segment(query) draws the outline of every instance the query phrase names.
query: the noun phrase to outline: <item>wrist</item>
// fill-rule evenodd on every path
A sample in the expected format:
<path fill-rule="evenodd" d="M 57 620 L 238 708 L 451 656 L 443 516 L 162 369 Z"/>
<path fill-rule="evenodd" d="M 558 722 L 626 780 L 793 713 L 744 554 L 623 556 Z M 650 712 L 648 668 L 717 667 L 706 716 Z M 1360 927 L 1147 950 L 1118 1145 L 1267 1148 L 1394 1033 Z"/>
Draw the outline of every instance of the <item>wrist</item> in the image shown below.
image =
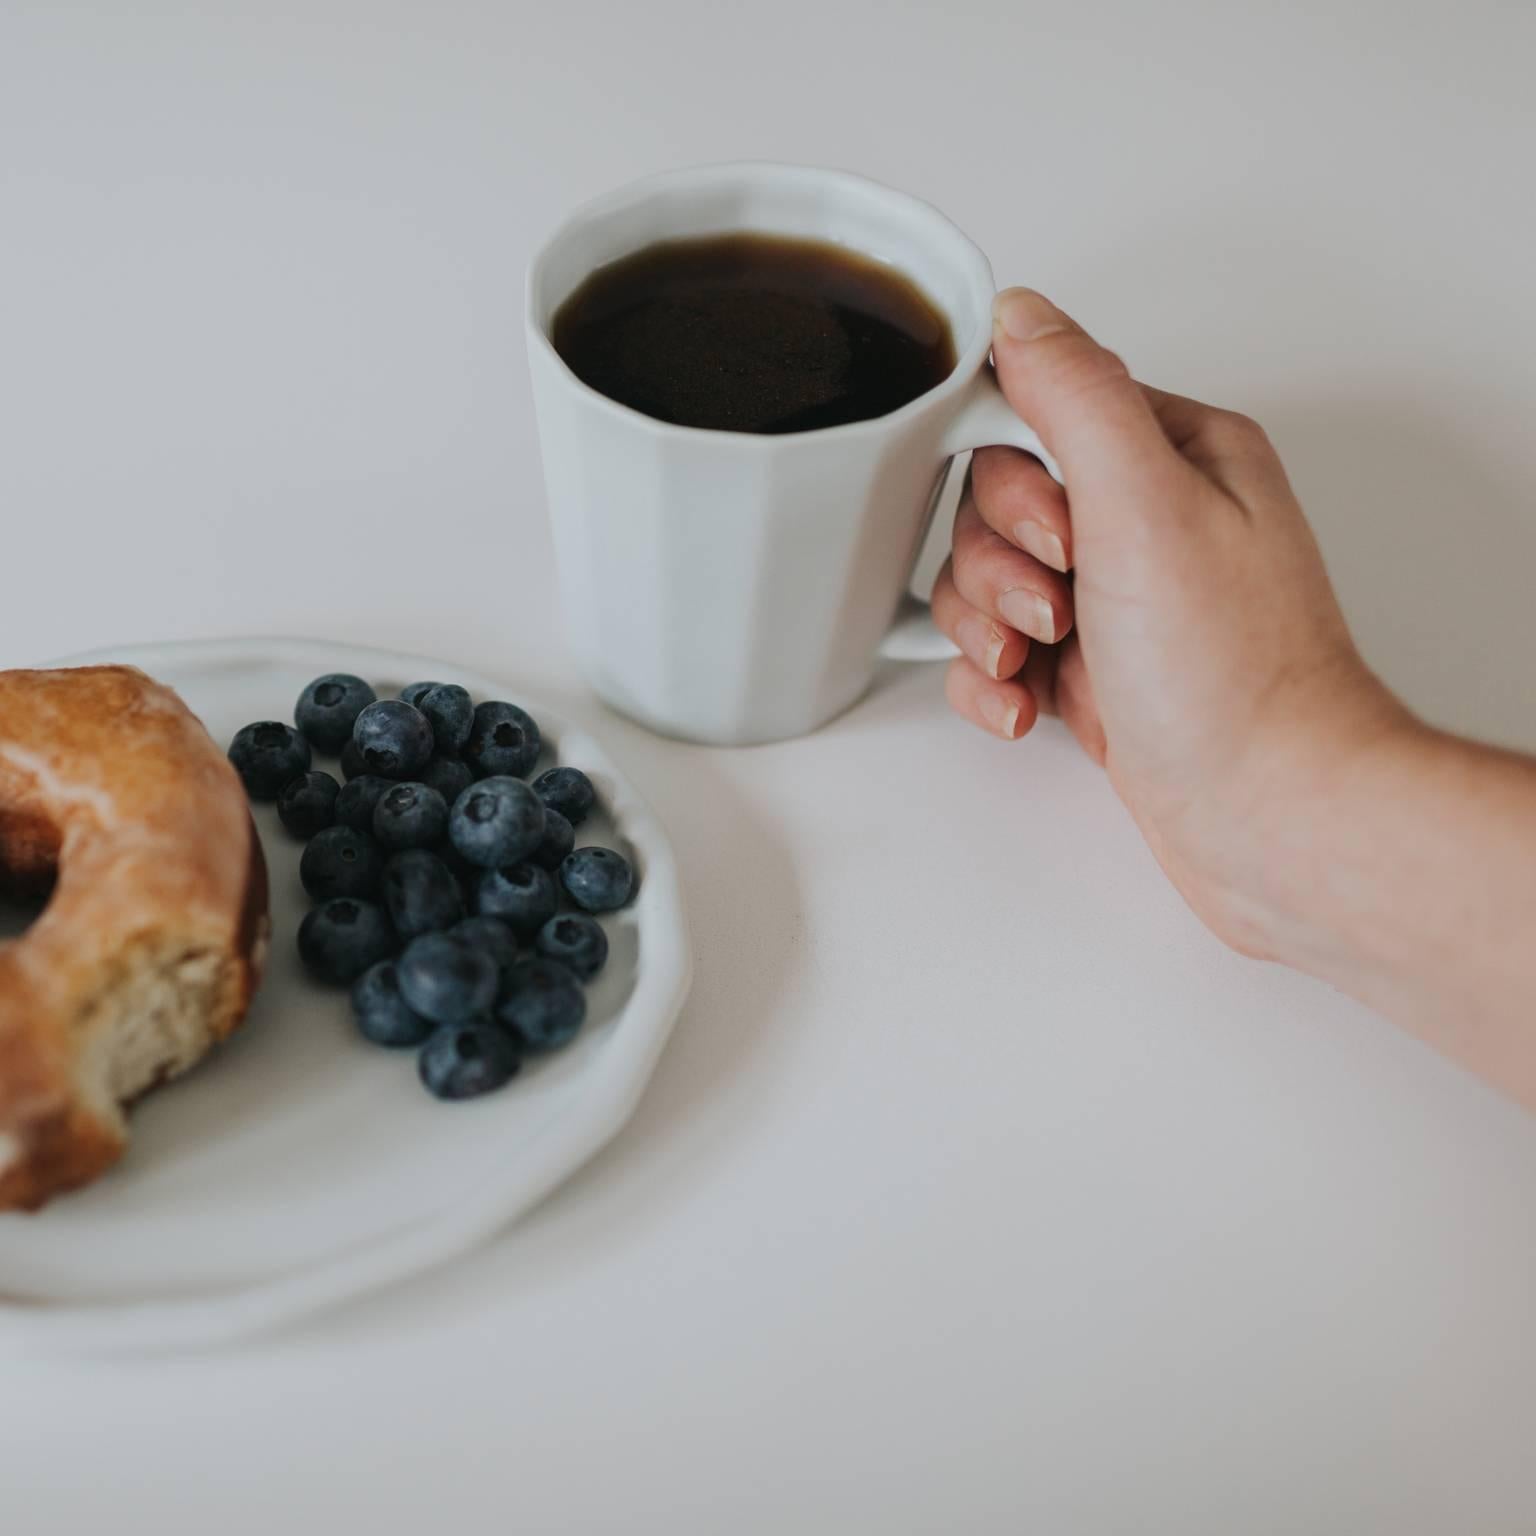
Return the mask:
<path fill-rule="evenodd" d="M 1392 884 L 1389 872 L 1402 838 L 1413 836 L 1413 827 L 1401 825 L 1414 790 L 1444 747 L 1444 737 L 1415 717 L 1372 676 L 1369 685 L 1347 698 L 1332 720 L 1298 739 L 1290 748 L 1268 812 L 1261 819 L 1261 849 L 1246 911 L 1255 948 L 1266 957 L 1355 991 L 1354 973 L 1370 967 L 1382 939 L 1380 900 Z"/>
<path fill-rule="evenodd" d="M 1529 940 L 1529 913 L 1536 908 L 1536 760 L 1434 731 L 1404 715 L 1344 762 L 1296 856 L 1289 857 L 1271 912 L 1274 957 L 1319 977 L 1404 1026 L 1499 1087 L 1536 1109 L 1536 1038 L 1531 1029 L 1531 997 L 1536 994 L 1536 962 Z"/>
<path fill-rule="evenodd" d="M 1216 868 L 1207 872 L 1208 901 L 1198 904 L 1220 938 L 1240 952 L 1317 974 L 1329 975 L 1340 940 L 1343 901 L 1337 888 L 1339 849 L 1358 848 L 1360 830 L 1392 796 L 1390 784 L 1412 772 L 1412 765 L 1432 749 L 1436 734 L 1414 717 L 1356 657 L 1334 675 L 1276 700 L 1231 774 L 1225 798 L 1227 836 Z"/>

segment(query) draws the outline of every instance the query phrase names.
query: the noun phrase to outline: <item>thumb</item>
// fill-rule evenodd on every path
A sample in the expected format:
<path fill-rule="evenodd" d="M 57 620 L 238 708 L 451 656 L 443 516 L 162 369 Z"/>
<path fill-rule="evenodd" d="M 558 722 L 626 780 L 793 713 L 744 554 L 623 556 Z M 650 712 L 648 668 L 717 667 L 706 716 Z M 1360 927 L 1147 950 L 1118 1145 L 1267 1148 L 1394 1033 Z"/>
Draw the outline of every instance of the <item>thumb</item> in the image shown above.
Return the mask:
<path fill-rule="evenodd" d="M 1060 466 L 1069 491 L 1145 488 L 1150 477 L 1155 483 L 1175 477 L 1184 466 L 1164 434 L 1145 397 L 1118 356 L 1097 344 L 1076 322 L 1034 290 L 1015 287 L 1000 292 L 994 301 L 993 356 L 999 384 L 1010 405 L 1037 433 Z"/>

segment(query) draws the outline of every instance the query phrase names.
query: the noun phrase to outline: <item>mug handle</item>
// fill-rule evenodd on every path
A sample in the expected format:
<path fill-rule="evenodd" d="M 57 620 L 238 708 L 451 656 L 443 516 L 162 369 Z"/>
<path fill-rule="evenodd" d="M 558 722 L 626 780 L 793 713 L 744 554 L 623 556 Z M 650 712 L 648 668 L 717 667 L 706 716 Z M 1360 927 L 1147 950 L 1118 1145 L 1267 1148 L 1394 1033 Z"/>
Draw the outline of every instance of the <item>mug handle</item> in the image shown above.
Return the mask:
<path fill-rule="evenodd" d="M 990 363 L 981 369 L 946 433 L 942 450 L 947 461 L 962 452 L 986 446 L 1003 445 L 1024 449 L 1040 460 L 1059 484 L 1063 480 L 1056 462 L 1043 446 L 1037 434 L 1017 416 L 1002 394 Z M 901 661 L 948 661 L 961 653 L 934 625 L 926 602 L 905 593 L 898 615 L 881 645 L 880 654 L 887 659 Z M 934 493 L 934 509 L 945 482 L 941 479 Z"/>

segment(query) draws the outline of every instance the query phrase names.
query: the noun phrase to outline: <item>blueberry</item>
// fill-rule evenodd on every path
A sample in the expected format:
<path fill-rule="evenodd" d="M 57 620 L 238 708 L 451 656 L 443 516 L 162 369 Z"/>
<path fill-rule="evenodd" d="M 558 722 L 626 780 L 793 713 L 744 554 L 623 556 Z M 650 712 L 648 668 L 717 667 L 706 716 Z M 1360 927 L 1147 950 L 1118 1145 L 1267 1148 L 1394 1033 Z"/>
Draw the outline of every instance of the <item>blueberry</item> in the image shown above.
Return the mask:
<path fill-rule="evenodd" d="M 554 881 L 549 872 L 526 861 L 501 870 L 488 870 L 481 876 L 476 895 L 476 910 L 479 915 L 499 918 L 519 934 L 532 936 L 556 913 L 558 899 Z"/>
<path fill-rule="evenodd" d="M 414 706 L 419 707 L 420 700 L 427 692 L 442 685 L 436 681 L 422 681 L 409 684 L 399 691 L 398 698 Z"/>
<path fill-rule="evenodd" d="M 412 1011 L 400 993 L 396 961 L 384 960 L 373 965 L 354 983 L 351 994 L 352 1009 L 357 1028 L 364 1037 L 376 1044 L 395 1047 L 420 1045 L 432 1031 L 432 1024 Z"/>
<path fill-rule="evenodd" d="M 463 1100 L 503 1087 L 517 1072 L 521 1064 L 515 1046 L 505 1031 L 486 1021 L 466 1024 L 443 1026 L 432 1035 L 419 1053 L 418 1066 L 421 1082 L 436 1097 L 446 1100 Z"/>
<path fill-rule="evenodd" d="M 394 787 L 394 781 L 370 774 L 362 774 L 349 780 L 342 788 L 336 801 L 335 818 L 338 823 L 371 835 L 375 809 L 380 800 Z"/>
<path fill-rule="evenodd" d="M 390 918 L 402 938 L 407 940 L 428 932 L 437 932 L 451 927 L 465 915 L 463 896 L 455 877 L 440 857 L 425 850 L 408 850 L 389 857 L 385 867 L 383 885 L 384 897 Z"/>
<path fill-rule="evenodd" d="M 521 708 L 502 701 L 485 701 L 475 709 L 472 729 L 463 755 L 477 776 L 483 778 L 495 775 L 521 776 L 529 772 L 537 760 L 541 747 L 541 736 L 536 722 Z"/>
<path fill-rule="evenodd" d="M 295 724 L 316 750 L 333 755 L 341 752 L 350 738 L 358 713 L 378 697 L 373 688 L 363 679 L 351 674 L 333 673 L 316 678 L 301 693 L 295 709 Z"/>
<path fill-rule="evenodd" d="M 344 780 L 349 782 L 368 773 L 355 739 L 349 739 L 340 753 L 340 766 Z"/>
<path fill-rule="evenodd" d="M 373 830 L 375 838 L 386 850 L 397 851 L 405 849 L 434 847 L 443 841 L 447 831 L 448 809 L 441 795 L 423 782 L 408 782 L 393 785 L 379 800 L 374 811 Z"/>
<path fill-rule="evenodd" d="M 385 855 L 373 839 L 346 826 L 336 825 L 319 831 L 307 844 L 300 858 L 300 878 L 305 890 L 313 900 L 323 901 L 338 897 L 373 898 L 378 894 L 385 867 Z"/>
<path fill-rule="evenodd" d="M 584 847 L 573 852 L 561 864 L 559 874 L 564 889 L 575 903 L 589 912 L 606 912 L 622 907 L 631 899 L 635 884 L 633 869 L 625 857 L 610 849 L 599 847 Z"/>
<path fill-rule="evenodd" d="M 358 716 L 354 727 L 353 738 L 366 771 L 397 780 L 412 779 L 425 767 L 433 752 L 432 728 L 424 716 L 411 705 L 399 700 L 381 700 L 366 706 Z"/>
<path fill-rule="evenodd" d="M 455 756 L 462 752 L 468 740 L 474 720 L 474 706 L 469 692 L 459 685 L 438 683 L 430 686 L 409 702 L 419 709 L 432 727 L 437 752 Z"/>
<path fill-rule="evenodd" d="M 340 786 L 330 774 L 317 770 L 312 770 L 290 781 L 277 796 L 277 812 L 282 825 L 292 835 L 300 839 L 307 839 L 334 823 Z"/>
<path fill-rule="evenodd" d="M 461 921 L 448 931 L 450 936 L 487 954 L 497 967 L 499 981 L 503 982 L 522 956 L 522 949 L 516 937 L 508 925 L 496 918 L 488 916 L 472 916 Z"/>
<path fill-rule="evenodd" d="M 421 774 L 421 780 L 439 792 L 447 805 L 451 806 L 457 798 L 474 780 L 474 774 L 461 759 L 438 755 L 433 757 Z"/>
<path fill-rule="evenodd" d="M 534 790 L 547 806 L 559 812 L 574 826 L 579 826 L 593 809 L 596 798 L 595 789 L 587 775 L 579 769 L 565 765 L 546 770 L 533 783 Z"/>
<path fill-rule="evenodd" d="M 497 966 L 489 954 L 446 933 L 429 933 L 411 940 L 398 960 L 398 983 L 401 995 L 413 1011 L 437 1024 L 462 1024 L 487 1015 L 496 1000 L 499 981 Z"/>
<path fill-rule="evenodd" d="M 531 860 L 543 868 L 555 871 L 574 847 L 575 832 L 569 821 L 559 812 L 546 805 L 544 813 L 544 834 L 538 846 L 530 856 Z"/>
<path fill-rule="evenodd" d="M 497 1011 L 497 1018 L 523 1045 L 536 1050 L 548 1050 L 564 1045 L 574 1037 L 585 1018 L 586 1002 L 578 979 L 567 967 L 543 956 L 520 962 L 508 979 L 506 994 Z"/>
<path fill-rule="evenodd" d="M 455 849 L 472 864 L 488 869 L 519 862 L 539 847 L 544 831 L 544 807 L 528 785 L 517 779 L 505 776 L 492 776 L 469 787 L 453 804 L 449 824 L 449 835 Z"/>
<path fill-rule="evenodd" d="M 328 900 L 307 914 L 298 929 L 298 949 L 304 965 L 322 982 L 348 986 L 372 966 L 391 955 L 396 943 L 385 913 L 371 902 L 342 897 Z"/>
<path fill-rule="evenodd" d="M 285 785 L 308 770 L 312 761 L 310 745 L 293 728 L 280 722 L 266 721 L 247 725 L 237 732 L 229 748 L 228 755 L 252 799 L 262 801 L 274 800 Z"/>
<path fill-rule="evenodd" d="M 540 953 L 565 965 L 583 982 L 589 981 L 600 972 L 607 960 L 609 945 L 606 933 L 594 919 L 584 914 L 564 914 L 553 918 L 542 927 L 536 939 L 536 946 Z"/>

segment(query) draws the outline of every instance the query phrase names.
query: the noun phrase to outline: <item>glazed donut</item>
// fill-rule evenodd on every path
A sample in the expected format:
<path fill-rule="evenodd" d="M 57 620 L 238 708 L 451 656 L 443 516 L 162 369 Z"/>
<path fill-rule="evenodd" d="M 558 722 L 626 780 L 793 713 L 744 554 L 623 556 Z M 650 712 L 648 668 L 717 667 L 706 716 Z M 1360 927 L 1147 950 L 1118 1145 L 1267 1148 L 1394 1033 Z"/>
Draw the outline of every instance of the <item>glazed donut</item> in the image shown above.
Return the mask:
<path fill-rule="evenodd" d="M 266 869 L 242 784 L 225 756 L 176 694 L 132 667 L 102 666 L 0 673 L 0 882 L 17 892 L 48 893 L 44 910 L 20 937 L 0 944 L 0 1209 L 32 1209 L 95 1178 L 121 1155 L 127 1141 L 124 1107 L 154 1085 L 187 1069 L 241 1022 L 260 979 L 269 935 Z"/>

